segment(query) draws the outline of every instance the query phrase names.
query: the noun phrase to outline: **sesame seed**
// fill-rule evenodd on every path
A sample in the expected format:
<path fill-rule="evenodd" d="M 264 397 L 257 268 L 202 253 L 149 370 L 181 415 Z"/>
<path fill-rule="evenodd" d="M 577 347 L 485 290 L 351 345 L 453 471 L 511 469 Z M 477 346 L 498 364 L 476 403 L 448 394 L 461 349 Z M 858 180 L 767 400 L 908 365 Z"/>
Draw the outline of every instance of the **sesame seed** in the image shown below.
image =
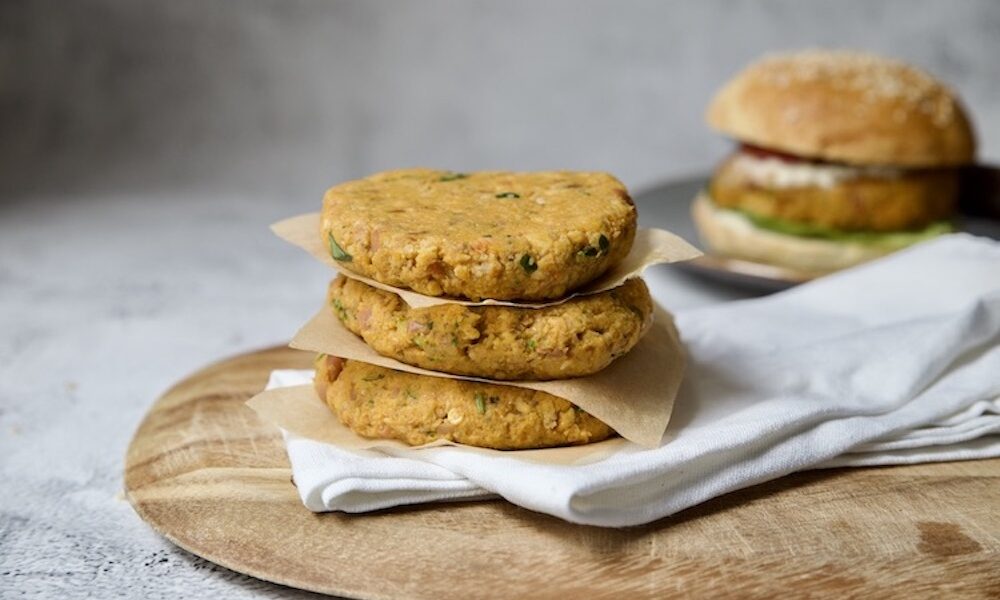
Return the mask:
<path fill-rule="evenodd" d="M 761 81 L 782 88 L 822 81 L 834 91 L 856 92 L 867 106 L 884 102 L 898 102 L 929 117 L 936 126 L 945 128 L 956 113 L 955 99 L 950 89 L 922 70 L 897 60 L 860 52 L 848 51 L 809 50 L 788 54 L 767 55 L 749 69 L 751 75 Z M 893 114 L 894 119 L 906 119 L 905 113 Z"/>

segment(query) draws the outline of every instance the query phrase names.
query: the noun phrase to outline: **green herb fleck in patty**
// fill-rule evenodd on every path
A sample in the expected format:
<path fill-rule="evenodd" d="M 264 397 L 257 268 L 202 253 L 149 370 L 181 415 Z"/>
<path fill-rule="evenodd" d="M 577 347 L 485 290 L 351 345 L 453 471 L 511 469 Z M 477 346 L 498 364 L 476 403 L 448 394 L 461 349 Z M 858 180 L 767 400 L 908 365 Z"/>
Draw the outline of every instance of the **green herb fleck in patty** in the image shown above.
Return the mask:
<path fill-rule="evenodd" d="M 476 391 L 474 398 L 478 412 L 481 414 L 485 414 L 486 410 L 485 402 L 486 398 L 482 393 Z"/>
<path fill-rule="evenodd" d="M 352 255 L 351 255 L 341 248 L 334 238 L 332 233 L 328 232 L 328 239 L 330 255 L 335 260 L 343 262 L 348 262 L 352 261 Z"/>
<path fill-rule="evenodd" d="M 469 176 L 464 173 L 450 173 L 443 176 L 438 180 L 441 182 L 447 182 L 466 178 Z"/>
<path fill-rule="evenodd" d="M 537 263 L 532 255 L 524 254 L 520 259 L 519 263 L 523 270 L 529 275 L 536 271 L 538 267 Z"/>
<path fill-rule="evenodd" d="M 503 199 L 508 198 L 518 199 L 521 197 L 519 194 L 512 192 L 503 192 L 495 195 L 495 197 L 499 199 Z"/>
<path fill-rule="evenodd" d="M 339 319 L 342 321 L 347 321 L 348 317 L 347 309 L 345 308 L 343 304 L 340 300 L 335 298 L 331 303 L 335 310 Z"/>

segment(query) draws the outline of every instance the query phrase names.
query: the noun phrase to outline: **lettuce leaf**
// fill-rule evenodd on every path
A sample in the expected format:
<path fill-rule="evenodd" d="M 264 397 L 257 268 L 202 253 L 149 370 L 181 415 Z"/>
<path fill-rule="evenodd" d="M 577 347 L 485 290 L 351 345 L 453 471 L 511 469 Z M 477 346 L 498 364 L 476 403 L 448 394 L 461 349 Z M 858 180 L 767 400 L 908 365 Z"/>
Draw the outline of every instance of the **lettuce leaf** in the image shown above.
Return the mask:
<path fill-rule="evenodd" d="M 946 220 L 934 222 L 922 229 L 914 230 L 885 232 L 867 231 L 847 231 L 832 229 L 808 223 L 801 223 L 777 218 L 761 216 L 740 209 L 720 208 L 726 211 L 738 214 L 749 220 L 755 227 L 794 236 L 873 245 L 889 249 L 898 249 L 945 234 L 954 232 L 955 228 L 952 222 Z"/>

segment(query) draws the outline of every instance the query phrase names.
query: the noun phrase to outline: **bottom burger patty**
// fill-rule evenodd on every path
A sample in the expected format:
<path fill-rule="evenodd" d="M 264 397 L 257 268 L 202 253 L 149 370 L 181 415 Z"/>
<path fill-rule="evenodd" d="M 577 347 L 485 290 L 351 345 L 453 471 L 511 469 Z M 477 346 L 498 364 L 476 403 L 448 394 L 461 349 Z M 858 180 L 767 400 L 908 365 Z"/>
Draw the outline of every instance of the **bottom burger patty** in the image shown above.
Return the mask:
<path fill-rule="evenodd" d="M 413 374 L 389 369 L 365 363 L 321 355 L 316 364 L 315 388 L 323 400 L 346 426 L 364 437 L 394 439 L 413 445 L 420 445 L 443 439 L 468 445 L 507 450 L 540 448 L 597 442 L 614 435 L 614 431 L 604 423 L 566 400 L 544 392 L 517 387 Z"/>

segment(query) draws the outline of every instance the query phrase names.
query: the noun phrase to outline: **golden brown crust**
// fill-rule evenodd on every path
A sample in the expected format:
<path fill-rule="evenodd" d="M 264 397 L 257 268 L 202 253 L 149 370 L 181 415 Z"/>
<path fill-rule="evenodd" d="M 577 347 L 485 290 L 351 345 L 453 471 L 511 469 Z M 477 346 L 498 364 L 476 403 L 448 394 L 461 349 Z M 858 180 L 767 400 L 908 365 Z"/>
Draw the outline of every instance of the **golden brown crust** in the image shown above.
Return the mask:
<path fill-rule="evenodd" d="M 314 360 L 314 367 L 316 372 L 314 378 L 313 383 L 319 397 L 325 400 L 327 393 L 330 384 L 337 379 L 346 362 L 344 359 L 324 354 L 318 354 Z"/>
<path fill-rule="evenodd" d="M 910 170 L 888 177 L 865 177 L 837 182 L 831 186 L 782 187 L 764 185 L 749 178 L 738 166 L 734 155 L 719 166 L 710 184 L 710 197 L 721 207 L 739 209 L 764 217 L 811 224 L 830 229 L 849 231 L 889 231 L 921 229 L 934 222 L 949 218 L 953 214 L 958 188 L 958 172 L 952 169 Z"/>
<path fill-rule="evenodd" d="M 961 103 L 950 89 L 923 71 L 897 61 L 872 55 L 852 52 L 807 51 L 767 57 L 747 67 L 716 94 L 707 111 L 707 122 L 718 131 L 745 142 L 801 156 L 857 164 L 878 164 L 914 167 L 925 167 L 966 164 L 974 161 L 975 143 L 972 128 Z"/>
<path fill-rule="evenodd" d="M 633 279 L 609 291 L 575 298 L 563 303 L 536 309 L 501 306 L 466 306 L 452 303 L 417 309 L 409 307 L 399 296 L 341 275 L 330 283 L 327 303 L 345 326 L 381 354 L 409 364 L 447 373 L 503 380 L 540 380 L 576 377 L 596 373 L 633 348 L 652 320 L 652 300 L 642 279 Z"/>
<path fill-rule="evenodd" d="M 597 277 L 622 260 L 630 251 L 636 231 L 636 210 L 622 183 L 606 173 L 570 172 L 539 172 L 531 173 L 485 172 L 459 174 L 428 169 L 409 169 L 381 173 L 333 187 L 325 194 L 320 233 L 324 244 L 331 244 L 331 253 L 346 268 L 392 286 L 407 288 L 427 295 L 506 300 L 545 300 L 559 298 Z"/>
<path fill-rule="evenodd" d="M 411 445 L 420 445 L 443 439 L 463 444 L 505 450 L 540 448 L 591 443 L 603 440 L 615 434 L 607 425 L 563 399 L 543 392 L 513 387 L 411 374 L 359 362 L 325 357 L 317 362 L 316 386 L 322 398 L 345 425 L 360 435 L 371 438 L 395 439 Z"/>

